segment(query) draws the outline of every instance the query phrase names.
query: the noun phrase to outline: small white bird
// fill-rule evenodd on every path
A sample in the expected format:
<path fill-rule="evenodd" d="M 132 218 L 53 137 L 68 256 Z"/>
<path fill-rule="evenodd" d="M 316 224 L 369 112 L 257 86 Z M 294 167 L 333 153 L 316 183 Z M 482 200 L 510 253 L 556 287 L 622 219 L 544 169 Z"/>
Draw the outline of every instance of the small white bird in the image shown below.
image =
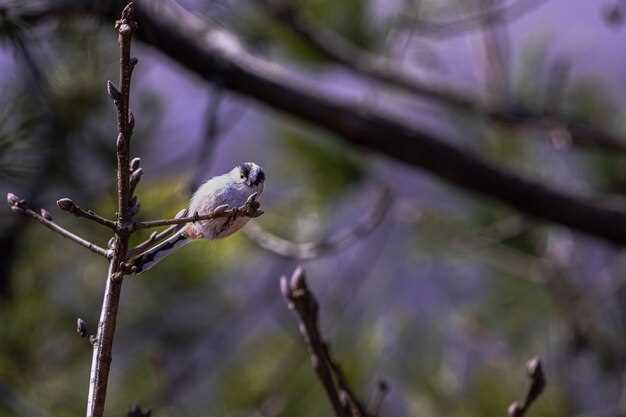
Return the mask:
<path fill-rule="evenodd" d="M 263 169 L 258 164 L 247 162 L 237 166 L 227 173 L 210 179 L 200 186 L 193 196 L 187 211 L 189 215 L 204 215 L 223 205 L 227 205 L 231 208 L 236 208 L 242 206 L 252 194 L 256 193 L 258 198 L 263 192 L 265 177 Z M 213 240 L 228 236 L 239 230 L 249 221 L 249 217 L 241 216 L 234 219 L 226 217 L 189 223 L 173 236 L 135 258 L 132 263 L 138 273 L 146 271 L 179 248 L 194 240 L 201 239 Z"/>

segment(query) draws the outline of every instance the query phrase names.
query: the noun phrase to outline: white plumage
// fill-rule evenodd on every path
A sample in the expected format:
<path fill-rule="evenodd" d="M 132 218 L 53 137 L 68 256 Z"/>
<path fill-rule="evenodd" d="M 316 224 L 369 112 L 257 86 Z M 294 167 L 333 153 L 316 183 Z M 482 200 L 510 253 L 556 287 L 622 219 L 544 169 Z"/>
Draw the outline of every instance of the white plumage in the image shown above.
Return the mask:
<path fill-rule="evenodd" d="M 265 176 L 264 172 L 260 166 L 251 162 L 246 162 L 234 168 L 227 173 L 210 179 L 200 186 L 191 199 L 188 211 L 188 215 L 206 215 L 219 206 L 227 205 L 233 209 L 242 206 L 253 193 L 257 193 L 257 199 L 262 194 L 264 186 Z M 148 250 L 133 260 L 133 264 L 138 272 L 144 272 L 177 249 L 196 239 L 214 240 L 228 236 L 239 230 L 249 221 L 249 217 L 241 216 L 233 220 L 228 218 L 220 218 L 189 223 L 179 232 L 155 247 Z"/>

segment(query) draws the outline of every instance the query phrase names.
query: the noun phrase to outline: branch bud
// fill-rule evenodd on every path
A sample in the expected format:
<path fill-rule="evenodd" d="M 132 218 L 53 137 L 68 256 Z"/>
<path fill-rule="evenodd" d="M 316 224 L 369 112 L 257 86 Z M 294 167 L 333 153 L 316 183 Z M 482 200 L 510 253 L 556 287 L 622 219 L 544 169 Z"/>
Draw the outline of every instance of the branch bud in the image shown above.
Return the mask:
<path fill-rule="evenodd" d="M 40 212 L 41 216 L 45 219 L 49 221 L 51 221 L 53 220 L 51 215 L 50 214 L 46 209 L 42 208 L 41 207 Z"/>
<path fill-rule="evenodd" d="M 131 173 L 130 180 L 131 187 L 134 191 L 134 189 L 139 182 L 143 174 L 143 170 L 142 168 L 138 168 Z"/>
<path fill-rule="evenodd" d="M 292 291 L 307 291 L 307 287 L 305 273 L 303 268 L 300 264 L 293 273 L 290 282 L 290 287 Z"/>
<path fill-rule="evenodd" d="M 280 286 L 281 292 L 285 298 L 290 299 L 291 297 L 291 291 L 288 282 L 287 277 L 283 276 L 281 276 L 280 281 Z"/>
<path fill-rule="evenodd" d="M 88 332 L 86 323 L 83 319 L 79 318 L 77 320 L 76 326 L 76 330 L 78 334 L 82 337 L 86 337 Z"/>
<path fill-rule="evenodd" d="M 540 358 L 534 357 L 528 361 L 526 365 L 527 371 L 529 375 L 531 378 L 535 378 L 538 374 L 542 373 Z"/>
<path fill-rule="evenodd" d="M 57 205 L 60 209 L 73 213 L 77 210 L 77 207 L 75 203 L 71 199 L 67 198 L 62 198 L 57 201 Z"/>
<path fill-rule="evenodd" d="M 7 192 L 7 201 L 10 206 L 14 206 L 18 204 L 20 200 L 19 197 L 14 194 L 9 192 L 8 194 Z"/>
<path fill-rule="evenodd" d="M 523 410 L 522 407 L 519 402 L 515 401 L 508 407 L 507 412 L 508 417 L 517 417 L 521 415 Z"/>
<path fill-rule="evenodd" d="M 130 163 L 130 171 L 132 172 L 137 170 L 140 166 L 141 162 L 141 158 L 137 157 L 136 157 L 132 159 Z"/>
<path fill-rule="evenodd" d="M 215 216 L 220 216 L 224 214 L 229 208 L 230 207 L 226 204 L 218 206 L 214 209 L 212 214 Z"/>
<path fill-rule="evenodd" d="M 188 212 L 188 208 L 183 208 L 185 209 L 182 209 L 177 213 L 175 217 L 176 219 L 181 218 L 186 216 Z"/>
<path fill-rule="evenodd" d="M 134 129 L 135 124 L 135 120 L 134 113 L 131 111 L 129 111 L 128 126 L 131 134 Z"/>
<path fill-rule="evenodd" d="M 107 92 L 110 97 L 115 101 L 113 102 L 118 102 L 121 98 L 121 93 L 117 88 L 113 82 L 109 80 L 108 79 L 106 84 L 107 88 Z"/>

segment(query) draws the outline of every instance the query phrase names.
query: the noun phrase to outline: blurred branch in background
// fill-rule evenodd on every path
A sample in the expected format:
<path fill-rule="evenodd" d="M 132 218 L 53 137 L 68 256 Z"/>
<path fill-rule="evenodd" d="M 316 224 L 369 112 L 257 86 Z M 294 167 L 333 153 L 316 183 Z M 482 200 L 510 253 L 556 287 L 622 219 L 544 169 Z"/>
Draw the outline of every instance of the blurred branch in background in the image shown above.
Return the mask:
<path fill-rule="evenodd" d="M 343 230 L 331 233 L 328 237 L 317 241 L 307 242 L 295 242 L 278 236 L 266 230 L 256 222 L 252 222 L 243 230 L 246 235 L 260 247 L 280 256 L 293 259 L 304 260 L 318 258 L 325 255 L 338 252 L 364 238 L 376 228 L 384 219 L 393 203 L 393 193 L 389 187 L 384 186 L 376 192 L 376 199 L 370 212 L 366 214 L 352 225 Z"/>
<path fill-rule="evenodd" d="M 509 24 L 544 5 L 550 0 L 514 0 L 507 3 L 508 2 L 495 1 L 493 6 L 486 8 L 474 13 L 469 13 L 466 15 L 452 20 L 439 22 L 424 20 L 407 15 L 398 17 L 398 23 L 402 26 L 410 27 L 418 35 L 442 39 L 459 36 L 475 30 L 479 30 L 483 28 Z"/>
<path fill-rule="evenodd" d="M 485 19 L 482 24 L 481 35 L 483 43 L 484 55 L 483 65 L 484 67 L 484 73 L 485 91 L 488 98 L 488 102 L 500 106 L 506 106 L 512 101 L 511 94 L 511 70 L 510 66 L 511 58 L 509 28 L 505 25 L 490 25 L 489 19 Z M 484 10 L 490 10 L 498 4 L 498 0 L 482 0 L 479 2 Z M 485 11 L 483 15 L 489 13 Z"/>
<path fill-rule="evenodd" d="M 362 102 L 341 98 L 304 83 L 291 71 L 246 52 L 235 35 L 223 29 L 209 26 L 177 5 L 171 3 L 139 4 L 137 12 L 144 23 L 138 33 L 139 37 L 208 81 L 219 82 L 223 87 L 256 99 L 272 107 L 326 129 L 354 145 L 367 148 L 408 164 L 425 169 L 445 180 L 467 190 L 488 196 L 531 216 L 556 223 L 622 245 L 626 244 L 626 212 L 599 205 L 596 201 L 582 198 L 561 192 L 542 183 L 530 180 L 498 167 L 474 154 L 449 143 L 446 139 L 417 127 L 407 121 Z M 77 9 L 87 13 L 102 13 L 102 10 L 77 3 Z M 206 36 L 198 38 L 197 31 L 203 31 Z M 589 133 L 589 127 L 576 127 Z"/>
<path fill-rule="evenodd" d="M 573 145 L 612 152 L 626 153 L 626 139 L 587 122 L 574 119 L 557 111 L 558 107 L 547 106 L 541 111 L 531 109 L 510 97 L 506 100 L 497 101 L 497 105 L 487 105 L 480 98 L 468 93 L 432 80 L 427 83 L 421 82 L 404 70 L 397 62 L 362 49 L 352 44 L 338 34 L 321 27 L 317 27 L 304 20 L 290 0 L 258 0 L 266 12 L 291 30 L 310 46 L 332 62 L 342 65 L 360 75 L 393 87 L 401 92 L 432 100 L 439 105 L 448 106 L 455 110 L 481 117 L 502 127 L 517 129 L 535 129 L 548 131 L 563 130 L 570 136 Z M 501 40 L 492 39 L 494 35 L 485 34 L 486 39 L 491 39 L 486 45 L 487 52 L 496 55 L 488 60 L 487 68 L 506 65 L 503 58 L 493 48 L 501 49 Z M 487 76 L 487 82 L 502 71 Z M 487 24 L 485 30 L 496 30 Z"/>

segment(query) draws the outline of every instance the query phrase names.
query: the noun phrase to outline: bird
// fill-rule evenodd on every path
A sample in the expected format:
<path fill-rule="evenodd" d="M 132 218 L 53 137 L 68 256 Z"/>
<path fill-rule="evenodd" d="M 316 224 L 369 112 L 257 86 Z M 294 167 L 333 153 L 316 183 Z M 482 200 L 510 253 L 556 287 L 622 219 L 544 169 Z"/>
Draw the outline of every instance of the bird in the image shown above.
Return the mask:
<path fill-rule="evenodd" d="M 218 207 L 226 205 L 230 208 L 237 208 L 245 205 L 249 198 L 255 194 L 257 200 L 264 190 L 265 172 L 259 165 L 253 162 L 246 162 L 236 166 L 227 173 L 209 179 L 197 189 L 190 201 L 187 212 L 192 215 L 202 215 L 210 213 Z M 235 216 L 233 217 L 225 217 L 188 223 L 179 231 L 171 237 L 134 258 L 131 264 L 135 273 L 143 273 L 183 246 L 193 241 L 202 239 L 211 240 L 223 238 L 231 235 L 240 229 L 251 219 L 246 216 Z"/>

